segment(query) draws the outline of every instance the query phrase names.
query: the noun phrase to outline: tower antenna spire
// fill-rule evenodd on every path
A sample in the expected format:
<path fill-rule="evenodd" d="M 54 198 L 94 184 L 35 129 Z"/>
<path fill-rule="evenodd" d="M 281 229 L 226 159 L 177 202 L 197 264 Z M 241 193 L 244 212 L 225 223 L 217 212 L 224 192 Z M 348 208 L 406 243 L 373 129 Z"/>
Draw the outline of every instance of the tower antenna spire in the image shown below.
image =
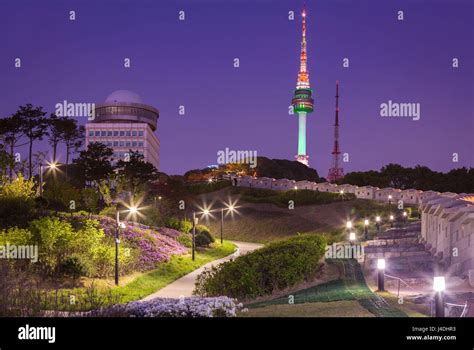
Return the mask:
<path fill-rule="evenodd" d="M 340 158 L 339 139 L 339 81 L 336 81 L 336 97 L 335 95 L 336 101 L 335 113 L 334 134 L 334 144 L 332 154 L 333 157 L 332 168 L 329 169 L 328 178 L 328 182 L 334 182 L 343 177 L 344 176 L 344 172 L 342 167 L 340 167 L 339 156 Z"/>
<path fill-rule="evenodd" d="M 298 154 L 295 156 L 296 160 L 306 165 L 309 163 L 309 157 L 306 153 L 306 120 L 307 114 L 312 112 L 314 108 L 314 101 L 312 97 L 312 91 L 310 88 L 309 75 L 307 69 L 307 52 L 306 29 L 306 21 L 307 13 L 305 7 L 303 7 L 302 15 L 302 30 L 300 56 L 300 65 L 298 74 L 296 88 L 292 100 L 293 111 L 298 115 Z"/>

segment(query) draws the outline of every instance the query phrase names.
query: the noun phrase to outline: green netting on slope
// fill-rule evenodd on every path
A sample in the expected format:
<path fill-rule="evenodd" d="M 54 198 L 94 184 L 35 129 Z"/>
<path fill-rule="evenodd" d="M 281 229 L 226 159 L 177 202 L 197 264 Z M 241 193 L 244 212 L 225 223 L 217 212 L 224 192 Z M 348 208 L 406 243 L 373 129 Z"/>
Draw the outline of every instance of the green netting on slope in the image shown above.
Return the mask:
<path fill-rule="evenodd" d="M 385 300 L 371 291 L 367 286 L 360 266 L 355 260 L 328 260 L 327 263 L 336 264 L 340 271 L 342 278 L 292 293 L 272 300 L 247 305 L 248 308 L 252 308 L 261 307 L 269 305 L 288 304 L 292 301 L 296 304 L 318 302 L 326 302 L 346 300 L 356 300 L 365 308 L 378 317 L 397 317 L 406 316 L 403 312 L 393 308 L 385 302 Z"/>

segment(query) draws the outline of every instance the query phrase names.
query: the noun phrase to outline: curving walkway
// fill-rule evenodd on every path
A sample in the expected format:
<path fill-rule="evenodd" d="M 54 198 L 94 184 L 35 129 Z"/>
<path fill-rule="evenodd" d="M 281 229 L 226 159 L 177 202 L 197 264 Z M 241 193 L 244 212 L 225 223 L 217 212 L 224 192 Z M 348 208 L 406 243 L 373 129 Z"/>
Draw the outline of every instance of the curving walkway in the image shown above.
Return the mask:
<path fill-rule="evenodd" d="M 200 273 L 206 268 L 217 265 L 230 260 L 237 256 L 242 255 L 262 247 L 262 244 L 255 243 L 232 241 L 237 247 L 236 252 L 225 257 L 208 263 L 186 275 L 178 279 L 165 287 L 154 293 L 149 295 L 140 301 L 146 301 L 157 297 L 166 298 L 170 298 L 191 297 L 194 289 L 195 280 Z"/>

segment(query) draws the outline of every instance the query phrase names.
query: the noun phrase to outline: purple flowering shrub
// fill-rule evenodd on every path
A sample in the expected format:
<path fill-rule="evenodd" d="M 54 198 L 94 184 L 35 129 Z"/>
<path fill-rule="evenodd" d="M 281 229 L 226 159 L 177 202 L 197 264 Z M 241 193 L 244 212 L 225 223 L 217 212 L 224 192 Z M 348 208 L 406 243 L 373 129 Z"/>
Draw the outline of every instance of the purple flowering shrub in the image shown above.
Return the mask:
<path fill-rule="evenodd" d="M 236 300 L 228 297 L 221 296 L 219 297 L 211 297 L 207 298 L 197 297 L 192 297 L 176 299 L 168 298 L 157 298 L 147 301 L 137 301 L 124 304 L 118 304 L 106 309 L 93 311 L 87 316 L 108 317 L 235 317 L 238 311 L 243 310 L 243 305 L 236 303 Z"/>
<path fill-rule="evenodd" d="M 137 260 L 135 263 L 135 269 L 139 271 L 146 271 L 156 268 L 160 263 L 169 261 L 172 255 L 179 255 L 187 253 L 188 249 L 175 239 L 182 233 L 178 231 L 170 229 L 160 229 L 156 230 L 144 225 L 126 222 L 126 227 L 120 229 L 120 239 L 122 245 L 138 251 L 135 255 Z M 63 215 L 63 218 L 74 222 L 73 225 L 80 225 L 91 219 L 95 221 L 98 229 L 103 229 L 105 236 L 110 238 L 112 242 L 115 235 L 116 225 L 116 221 L 110 217 L 94 215 L 91 216 L 79 213 L 71 215 Z"/>

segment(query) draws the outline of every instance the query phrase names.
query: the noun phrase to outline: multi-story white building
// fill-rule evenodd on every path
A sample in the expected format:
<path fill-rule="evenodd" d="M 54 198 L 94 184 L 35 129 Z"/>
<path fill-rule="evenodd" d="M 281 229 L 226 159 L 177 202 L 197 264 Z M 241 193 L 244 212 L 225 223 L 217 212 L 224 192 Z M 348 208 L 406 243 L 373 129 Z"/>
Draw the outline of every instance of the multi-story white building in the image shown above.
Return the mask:
<path fill-rule="evenodd" d="M 126 159 L 131 151 L 138 152 L 144 156 L 144 160 L 152 164 L 159 170 L 160 150 L 160 143 L 155 133 L 159 116 L 159 111 L 155 108 L 149 105 L 144 104 L 139 96 L 131 91 L 119 90 L 109 95 L 104 103 L 96 105 L 94 112 L 94 119 L 90 122 L 86 124 L 86 145 L 95 142 L 99 142 L 104 144 L 114 150 L 113 158 L 114 162 L 122 159 Z"/>

